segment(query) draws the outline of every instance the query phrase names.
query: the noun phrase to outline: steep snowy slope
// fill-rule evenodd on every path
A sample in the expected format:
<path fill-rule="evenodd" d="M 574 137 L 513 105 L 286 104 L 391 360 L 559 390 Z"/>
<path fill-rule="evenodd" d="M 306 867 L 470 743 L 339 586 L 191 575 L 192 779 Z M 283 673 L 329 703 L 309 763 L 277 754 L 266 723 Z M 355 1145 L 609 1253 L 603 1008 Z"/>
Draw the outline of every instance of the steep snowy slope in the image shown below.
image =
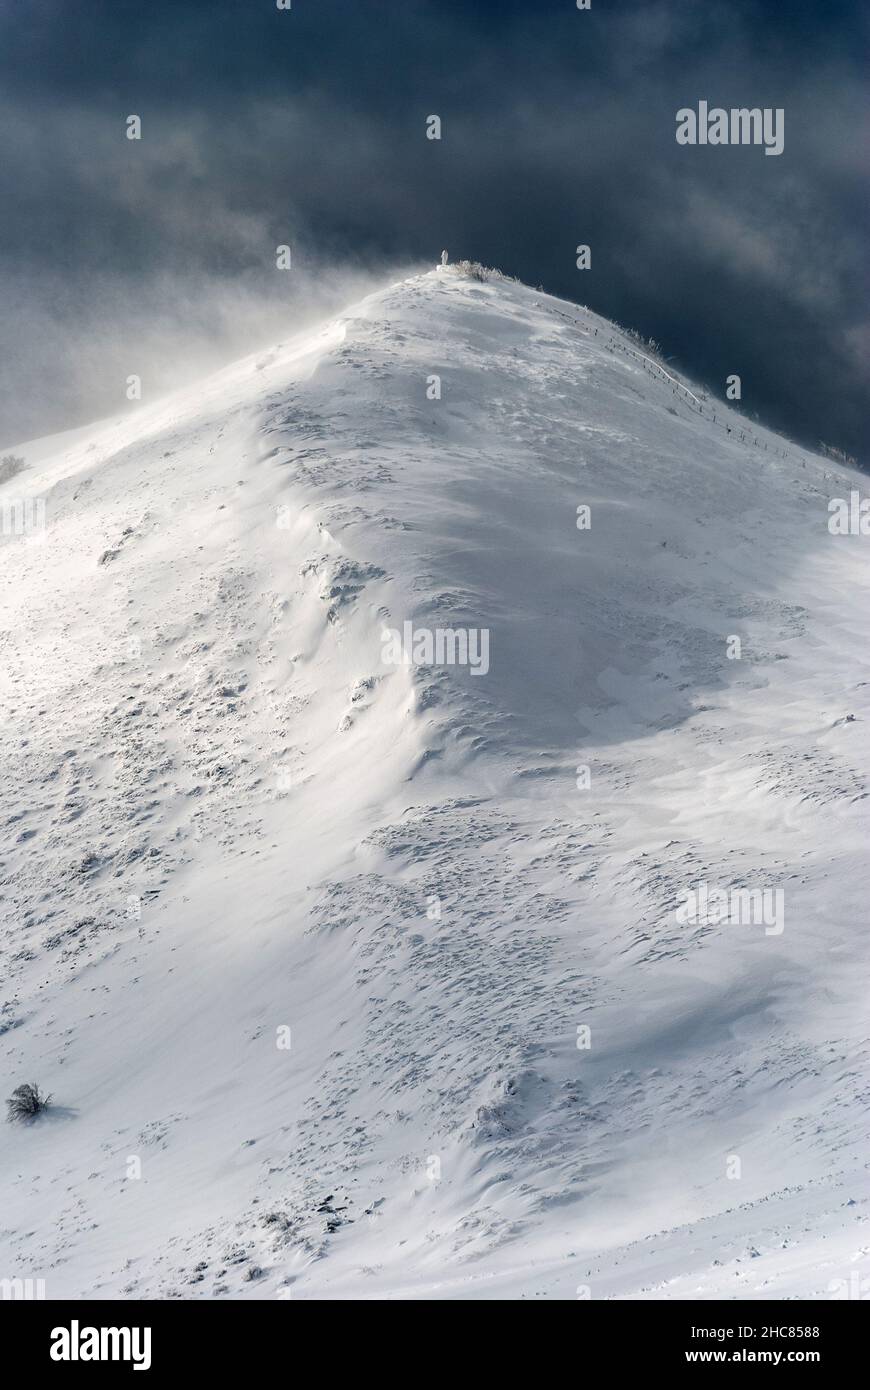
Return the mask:
<path fill-rule="evenodd" d="M 867 965 L 868 580 L 865 537 L 830 535 L 828 504 L 862 482 L 678 384 L 605 319 L 518 285 L 432 272 L 383 290 L 325 329 L 244 361 L 190 391 L 89 431 L 18 449 L 31 466 L 4 485 L 0 685 L 4 733 L 0 1043 L 5 1091 L 32 1079 L 54 1094 L 54 1107 L 32 1126 L 0 1125 L 0 1277 L 44 1278 L 48 1296 L 572 1297 L 836 1296 L 870 1275 L 866 1141 L 870 1047 L 862 1011 Z M 680 910 L 695 887 L 770 893 L 767 920 L 718 921 Z M 394 661 L 397 632 L 427 642 L 448 628 L 466 665 Z"/>

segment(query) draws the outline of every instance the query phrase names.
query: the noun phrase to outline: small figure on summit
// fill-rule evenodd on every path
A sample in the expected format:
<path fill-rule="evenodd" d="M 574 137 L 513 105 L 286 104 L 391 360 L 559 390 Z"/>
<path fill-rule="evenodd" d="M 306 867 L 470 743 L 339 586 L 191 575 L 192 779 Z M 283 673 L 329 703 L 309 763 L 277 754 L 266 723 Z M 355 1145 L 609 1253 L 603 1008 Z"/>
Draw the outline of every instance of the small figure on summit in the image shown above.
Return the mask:
<path fill-rule="evenodd" d="M 442 250 L 441 257 L 441 266 L 447 266 L 448 262 L 448 253 L 446 249 Z"/>

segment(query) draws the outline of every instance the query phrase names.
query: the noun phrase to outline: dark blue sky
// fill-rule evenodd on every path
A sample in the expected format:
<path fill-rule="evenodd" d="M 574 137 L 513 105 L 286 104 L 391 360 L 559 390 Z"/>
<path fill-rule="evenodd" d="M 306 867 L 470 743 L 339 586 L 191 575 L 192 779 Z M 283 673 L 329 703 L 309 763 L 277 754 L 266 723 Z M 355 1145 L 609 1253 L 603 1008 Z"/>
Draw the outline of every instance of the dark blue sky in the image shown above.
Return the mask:
<path fill-rule="evenodd" d="M 598 0 L 584 13 L 570 0 L 432 0 L 295 0 L 286 14 L 266 0 L 0 0 L 0 284 L 7 330 L 0 367 L 0 443 L 62 427 L 118 407 L 118 372 L 148 362 L 151 382 L 164 389 L 180 371 L 252 348 L 341 298 L 348 269 L 379 274 L 434 261 L 443 245 L 582 303 L 658 339 L 678 363 L 719 391 L 732 371 L 743 378 L 743 407 L 807 443 L 825 439 L 868 461 L 866 221 L 867 11 L 864 4 Z M 759 147 L 679 147 L 675 140 L 675 112 L 702 99 L 719 106 L 783 107 L 785 152 L 772 158 Z M 289 240 L 294 251 L 294 290 L 277 292 L 273 248 Z M 143 141 L 126 141 L 123 122 L 131 111 L 143 117 Z M 591 244 L 593 269 L 577 272 L 573 248 Z M 426 141 L 425 118 L 440 115 L 444 138 Z"/>

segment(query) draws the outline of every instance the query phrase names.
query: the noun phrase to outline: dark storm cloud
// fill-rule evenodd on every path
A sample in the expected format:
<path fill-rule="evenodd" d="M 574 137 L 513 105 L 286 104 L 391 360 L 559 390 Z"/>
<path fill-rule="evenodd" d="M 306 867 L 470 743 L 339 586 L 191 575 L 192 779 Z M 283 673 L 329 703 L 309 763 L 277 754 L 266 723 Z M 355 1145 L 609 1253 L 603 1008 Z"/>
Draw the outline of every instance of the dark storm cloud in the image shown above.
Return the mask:
<path fill-rule="evenodd" d="M 571 0 L 478 4 L 403 0 L 296 0 L 287 14 L 268 0 L 21 0 L 0 5 L 0 278 L 7 328 L 0 388 L 4 440 L 55 428 L 118 406 L 117 364 L 144 357 L 158 388 L 189 371 L 288 331 L 351 290 L 343 270 L 378 273 L 433 261 L 442 247 L 483 260 L 652 335 L 684 366 L 721 390 L 726 374 L 742 375 L 745 408 L 809 442 L 823 438 L 868 458 L 866 394 L 867 308 L 863 277 L 863 6 L 852 4 L 603 3 L 579 13 Z M 785 152 L 769 158 L 760 147 L 679 147 L 675 141 L 675 112 L 704 98 L 713 105 L 785 108 Z M 294 246 L 292 278 L 274 271 L 274 247 L 285 240 Z M 132 111 L 143 117 L 143 141 L 126 141 L 123 120 Z M 593 270 L 576 271 L 576 244 L 592 245 Z M 442 117 L 443 140 L 425 140 L 425 117 Z"/>

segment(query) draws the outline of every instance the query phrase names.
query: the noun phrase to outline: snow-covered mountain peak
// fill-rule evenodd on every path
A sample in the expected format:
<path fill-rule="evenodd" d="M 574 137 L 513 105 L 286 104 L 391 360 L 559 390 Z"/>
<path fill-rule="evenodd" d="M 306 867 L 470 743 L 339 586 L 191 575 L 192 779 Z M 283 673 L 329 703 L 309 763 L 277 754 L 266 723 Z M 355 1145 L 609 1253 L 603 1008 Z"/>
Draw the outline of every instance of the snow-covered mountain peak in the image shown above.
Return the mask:
<path fill-rule="evenodd" d="M 866 1205 L 859 1077 L 867 1078 L 859 993 L 866 887 L 867 575 L 861 537 L 831 535 L 828 502 L 861 486 L 857 476 L 793 446 L 676 375 L 637 339 L 589 311 L 499 277 L 478 281 L 447 267 L 388 286 L 332 323 L 244 359 L 197 386 L 90 429 L 14 449 L 27 466 L 2 485 L 2 700 L 6 736 L 0 1014 L 6 1083 L 37 1080 L 55 1099 L 41 1123 L 0 1132 L 1 1275 L 40 1274 L 51 1296 L 145 1294 L 483 1296 L 517 1293 L 668 1296 L 818 1294 L 862 1251 L 858 1224 Z M 714 921 L 697 910 L 697 886 L 778 909 L 767 919 Z"/>

